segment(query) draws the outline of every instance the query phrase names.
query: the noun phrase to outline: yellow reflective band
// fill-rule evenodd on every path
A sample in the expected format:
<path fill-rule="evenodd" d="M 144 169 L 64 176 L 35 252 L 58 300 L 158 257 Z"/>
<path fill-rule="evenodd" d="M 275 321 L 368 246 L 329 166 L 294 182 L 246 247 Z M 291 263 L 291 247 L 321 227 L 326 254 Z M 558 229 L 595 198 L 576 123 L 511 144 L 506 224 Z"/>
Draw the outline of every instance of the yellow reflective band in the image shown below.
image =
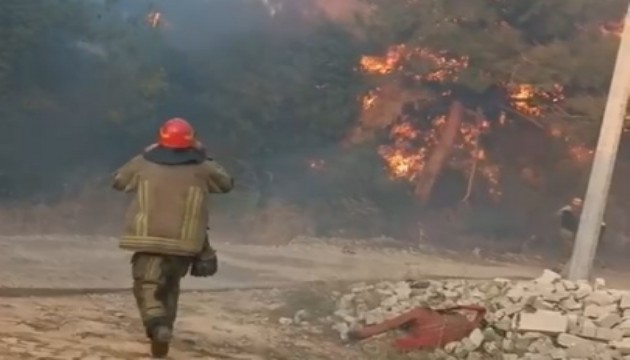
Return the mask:
<path fill-rule="evenodd" d="M 190 231 L 188 235 L 189 236 L 186 240 L 190 241 L 195 240 L 192 236 L 197 235 L 199 220 L 200 222 L 199 216 L 203 198 L 201 191 L 198 187 L 195 187 L 193 191 L 194 196 L 193 197 L 193 210 L 192 217 L 190 225 Z"/>
<path fill-rule="evenodd" d="M 185 210 L 182 225 L 180 239 L 184 241 L 188 237 L 190 218 L 192 210 L 194 199 L 194 187 L 188 187 L 187 194 L 185 206 Z"/>

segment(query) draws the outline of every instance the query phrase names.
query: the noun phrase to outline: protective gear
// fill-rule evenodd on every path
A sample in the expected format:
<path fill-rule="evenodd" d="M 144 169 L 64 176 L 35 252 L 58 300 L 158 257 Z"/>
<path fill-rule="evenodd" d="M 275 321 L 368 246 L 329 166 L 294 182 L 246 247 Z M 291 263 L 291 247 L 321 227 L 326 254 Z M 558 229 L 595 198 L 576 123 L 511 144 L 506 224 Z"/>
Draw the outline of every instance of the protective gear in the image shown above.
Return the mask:
<path fill-rule="evenodd" d="M 120 241 L 120 247 L 134 252 L 132 260 L 133 291 L 146 333 L 151 340 L 151 350 L 154 357 L 162 358 L 167 355 L 177 312 L 181 278 L 187 274 L 192 262 L 196 259 L 202 260 L 197 267 L 196 273 L 212 275 L 216 272 L 216 256 L 207 241 L 207 229 L 209 210 L 207 198 L 209 193 L 226 193 L 231 191 L 234 185 L 233 179 L 217 162 L 207 159 L 200 144 L 194 140 L 194 133 L 189 124 L 180 119 L 169 120 L 161 130 L 159 145 L 147 148 L 144 153 L 133 158 L 114 173 L 113 189 L 136 194 L 127 214 L 125 233 Z"/>
<path fill-rule="evenodd" d="M 193 128 L 186 120 L 179 118 L 173 118 L 164 123 L 160 129 L 158 141 L 159 145 L 171 149 L 184 149 L 194 147 L 196 143 L 195 138 L 195 132 Z"/>
<path fill-rule="evenodd" d="M 148 337 L 155 340 L 155 330 L 163 327 L 172 330 L 177 314 L 181 278 L 187 273 L 193 257 L 163 255 L 144 253 L 135 253 L 132 258 L 133 293 Z"/>
<path fill-rule="evenodd" d="M 233 180 L 217 162 L 202 159 L 200 163 L 183 166 L 158 164 L 140 155 L 129 162 L 117 171 L 113 185 L 118 190 L 136 193 L 127 215 L 125 233 L 120 242 L 121 248 L 135 252 L 151 253 L 194 257 L 202 251 L 204 244 L 209 215 L 208 193 L 228 193 L 233 187 Z"/>
<path fill-rule="evenodd" d="M 171 329 L 165 326 L 156 326 L 151 332 L 151 353 L 153 358 L 164 358 L 168 355 L 170 342 L 172 338 L 172 333 Z"/>

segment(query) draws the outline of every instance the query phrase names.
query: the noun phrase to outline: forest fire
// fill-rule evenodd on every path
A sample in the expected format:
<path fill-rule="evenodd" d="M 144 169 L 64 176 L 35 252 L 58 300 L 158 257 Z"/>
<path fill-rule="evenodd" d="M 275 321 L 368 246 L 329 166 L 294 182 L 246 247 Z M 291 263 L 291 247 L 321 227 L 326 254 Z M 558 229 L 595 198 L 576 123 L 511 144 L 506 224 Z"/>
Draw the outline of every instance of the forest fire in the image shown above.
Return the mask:
<path fill-rule="evenodd" d="M 443 137 L 447 127 L 447 115 L 435 116 L 426 127 L 418 125 L 426 121 L 418 111 L 413 116 L 392 113 L 391 109 L 395 103 L 399 106 L 422 99 L 427 110 L 431 107 L 431 100 L 448 99 L 452 96 L 447 84 L 457 83 L 459 75 L 470 66 L 469 56 L 455 56 L 446 52 L 423 47 L 412 48 L 403 44 L 389 46 L 384 56 L 363 56 L 360 61 L 360 69 L 365 75 L 382 78 L 383 82 L 362 97 L 363 120 L 371 121 L 377 125 L 376 129 L 389 129 L 389 144 L 378 147 L 378 153 L 383 160 L 391 179 L 403 179 L 417 185 L 422 181 L 423 174 L 434 172 L 428 164 L 436 152 L 449 152 L 443 161 L 445 166 L 469 176 L 469 193 L 476 177 L 484 180 L 484 184 L 490 198 L 497 199 L 503 194 L 500 188 L 501 168 L 490 159 L 482 144 L 481 137 L 507 124 L 505 110 L 495 119 L 486 119 L 481 113 L 478 117 L 470 109 L 458 120 L 456 137 L 447 145 L 443 145 Z M 496 101 L 505 103 L 499 105 L 511 108 L 512 112 L 519 114 L 545 133 L 564 142 L 567 154 L 575 163 L 584 164 L 591 160 L 593 151 L 585 146 L 567 139 L 568 130 L 557 126 L 547 117 L 565 98 L 564 88 L 560 83 L 544 88 L 528 83 L 505 82 L 497 84 L 503 89 L 506 98 L 497 97 Z M 413 93 L 401 86 L 397 96 L 400 102 L 396 103 L 395 98 L 381 91 L 395 80 L 383 77 L 397 73 L 410 84 L 442 89 L 436 94 Z M 611 23 L 601 28 L 607 33 L 619 33 L 621 29 L 620 23 Z M 374 122 L 373 117 L 390 116 L 388 121 Z M 435 87 L 436 83 L 443 87 Z"/>
<path fill-rule="evenodd" d="M 389 131 L 390 144 L 380 146 L 378 152 L 383 160 L 391 178 L 416 182 L 423 173 L 431 155 L 439 145 L 441 135 L 447 123 L 447 115 L 434 117 L 428 130 L 419 130 L 412 120 L 406 120 L 392 125 Z M 387 75 L 403 69 L 404 63 L 412 59 L 425 64 L 427 71 L 411 75 L 411 79 L 419 82 L 436 83 L 443 83 L 456 80 L 458 73 L 467 68 L 469 59 L 465 57 L 452 57 L 443 52 L 422 48 L 411 49 L 403 45 L 396 45 L 389 48 L 385 56 L 364 56 L 361 60 L 361 68 L 364 73 L 370 75 Z M 487 179 L 492 194 L 500 194 L 498 187 L 498 167 L 490 166 L 485 152 L 479 148 L 479 135 L 490 130 L 490 123 L 486 120 L 479 122 L 463 122 L 458 128 L 453 150 L 452 159 L 447 161 L 451 166 L 460 168 L 472 177 L 479 175 Z M 379 98 L 379 87 L 365 94 L 362 100 L 363 111 L 370 111 Z M 445 91 L 441 96 L 448 96 L 451 92 Z"/>
<path fill-rule="evenodd" d="M 505 87 L 509 97 L 511 106 L 516 110 L 525 115 L 537 117 L 543 115 L 543 108 L 538 103 L 543 102 L 552 103 L 556 103 L 564 99 L 563 88 L 560 84 L 556 84 L 551 91 L 543 91 L 530 84 L 507 84 Z"/>
<path fill-rule="evenodd" d="M 407 52 L 407 48 L 403 45 L 397 45 L 391 47 L 387 52 L 386 56 L 382 57 L 376 56 L 363 56 L 360 62 L 361 69 L 366 73 L 371 74 L 385 75 L 393 72 L 399 68 L 400 64 Z"/>
<path fill-rule="evenodd" d="M 392 126 L 389 133 L 392 144 L 380 146 L 378 152 L 384 161 L 392 179 L 399 179 L 414 182 L 422 173 L 425 168 L 429 157 L 439 144 L 440 136 L 447 122 L 446 116 L 438 116 L 432 121 L 430 130 L 422 132 L 409 122 L 404 122 Z M 457 139 L 454 145 L 454 151 L 448 163 L 450 167 L 460 169 L 471 178 L 478 176 L 485 179 L 489 194 L 493 199 L 498 199 L 501 195 L 499 176 L 499 167 L 491 163 L 486 153 L 479 145 L 479 137 L 490 130 L 490 123 L 485 120 L 478 123 L 462 123 L 459 129 Z"/>
<path fill-rule="evenodd" d="M 433 70 L 429 71 L 424 74 L 415 76 L 415 79 L 419 81 L 442 82 L 455 75 L 468 66 L 469 57 L 449 57 L 443 52 L 436 51 L 426 48 L 420 48 L 410 49 L 404 45 L 394 45 L 389 48 L 385 56 L 363 56 L 360 62 L 361 68 L 364 73 L 372 75 L 385 75 L 393 73 L 394 71 L 402 69 L 403 62 L 414 58 L 428 63 Z"/>
<path fill-rule="evenodd" d="M 390 137 L 393 141 L 393 145 L 386 145 L 380 146 L 378 152 L 385 162 L 387 167 L 390 172 L 390 177 L 394 179 L 400 179 L 413 180 L 423 170 L 427 152 L 427 147 L 418 147 L 413 140 L 420 140 L 420 142 L 426 144 L 436 137 L 433 130 L 421 135 L 419 130 L 415 129 L 411 123 L 406 123 L 397 124 L 392 127 L 390 131 Z M 440 122 L 440 119 L 435 120 Z"/>
<path fill-rule="evenodd" d="M 365 111 L 373 107 L 378 97 L 379 88 L 375 88 L 377 89 L 370 90 L 362 99 L 362 107 Z"/>

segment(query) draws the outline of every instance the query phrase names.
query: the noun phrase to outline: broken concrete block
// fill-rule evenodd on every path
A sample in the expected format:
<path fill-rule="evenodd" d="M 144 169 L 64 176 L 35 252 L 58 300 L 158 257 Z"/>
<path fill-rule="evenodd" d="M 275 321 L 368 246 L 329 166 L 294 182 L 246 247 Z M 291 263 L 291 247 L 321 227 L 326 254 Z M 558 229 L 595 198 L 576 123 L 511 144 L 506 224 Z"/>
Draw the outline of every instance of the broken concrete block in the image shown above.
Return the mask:
<path fill-rule="evenodd" d="M 464 338 L 460 343 L 461 345 L 455 350 L 455 354 L 458 356 L 462 357 L 462 355 L 466 355 L 470 352 L 475 350 L 477 348 L 475 344 L 469 339 L 471 338 Z"/>
<path fill-rule="evenodd" d="M 577 285 L 577 289 L 573 292 L 574 295 L 577 300 L 581 300 L 589 295 L 593 292 L 593 289 L 587 282 L 583 281 L 579 281 L 575 284 Z"/>
<path fill-rule="evenodd" d="M 514 350 L 517 352 L 522 352 L 526 351 L 534 340 L 535 339 L 529 338 L 518 337 L 514 339 Z"/>
<path fill-rule="evenodd" d="M 477 352 L 473 352 L 469 353 L 466 359 L 467 360 L 482 360 L 484 359 L 483 355 Z"/>
<path fill-rule="evenodd" d="M 606 286 L 606 284 L 605 279 L 601 278 L 597 278 L 594 280 L 594 284 L 593 288 L 596 290 L 604 290 Z"/>
<path fill-rule="evenodd" d="M 598 351 L 597 355 L 595 356 L 595 360 L 614 360 L 616 356 L 613 352 L 608 349 L 604 349 L 603 351 Z"/>
<path fill-rule="evenodd" d="M 621 296 L 621 297 L 619 305 L 619 308 L 623 310 L 630 309 L 630 294 L 628 293 L 626 293 Z"/>
<path fill-rule="evenodd" d="M 484 340 L 484 335 L 480 329 L 476 328 L 476 329 L 472 331 L 468 338 L 471 342 L 473 346 L 472 350 L 476 350 L 480 347 Z"/>
<path fill-rule="evenodd" d="M 546 338 L 541 338 L 535 341 L 528 347 L 528 351 L 531 353 L 544 354 L 550 354 L 553 349 L 555 348 L 553 343 L 550 339 L 545 337 Z"/>
<path fill-rule="evenodd" d="M 569 314 L 568 316 L 567 314 L 568 323 L 568 327 L 567 332 L 571 334 L 577 334 L 580 332 L 583 322 L 583 321 L 581 317 L 575 314 Z"/>
<path fill-rule="evenodd" d="M 538 298 L 539 299 L 535 299 L 532 305 L 535 308 L 539 310 L 554 310 L 555 307 L 554 304 L 548 301 Z"/>
<path fill-rule="evenodd" d="M 494 327 L 497 329 L 504 331 L 508 331 L 512 329 L 513 328 L 512 324 L 512 320 L 506 317 L 494 323 Z"/>
<path fill-rule="evenodd" d="M 537 340 L 541 338 L 543 338 L 547 336 L 543 333 L 539 332 L 526 332 L 519 335 L 520 338 Z"/>
<path fill-rule="evenodd" d="M 586 342 L 580 343 L 570 347 L 566 350 L 566 354 L 568 358 L 579 359 L 589 359 L 595 356 L 597 352 L 596 346 L 593 343 Z"/>
<path fill-rule="evenodd" d="M 506 352 L 510 352 L 514 351 L 514 342 L 510 339 L 503 339 L 501 346 L 504 351 Z"/>
<path fill-rule="evenodd" d="M 553 349 L 549 354 L 550 357 L 554 360 L 563 360 L 567 358 L 566 351 L 563 349 L 555 348 L 557 349 Z"/>
<path fill-rule="evenodd" d="M 608 292 L 602 290 L 598 290 L 593 292 L 584 299 L 585 304 L 595 304 L 601 306 L 605 306 L 613 304 L 616 302 L 616 297 Z"/>
<path fill-rule="evenodd" d="M 520 303 L 513 304 L 508 306 L 503 309 L 502 313 L 506 316 L 511 316 L 523 310 L 525 306 L 525 302 L 518 302 Z"/>
<path fill-rule="evenodd" d="M 561 282 L 561 283 L 565 289 L 566 290 L 570 292 L 574 291 L 578 289 L 578 285 L 574 282 L 569 280 L 563 279 Z"/>
<path fill-rule="evenodd" d="M 447 343 L 443 348 L 445 352 L 449 353 L 453 353 L 460 345 L 460 342 L 455 341 L 453 342 Z"/>
<path fill-rule="evenodd" d="M 615 313 L 610 313 L 610 314 L 603 316 L 599 317 L 598 319 L 594 321 L 596 325 L 602 328 L 606 328 L 609 329 L 620 323 L 622 320 L 621 316 Z"/>
<path fill-rule="evenodd" d="M 570 311 L 582 309 L 583 305 L 582 303 L 577 301 L 571 296 L 569 296 L 569 297 L 563 300 L 560 304 L 560 306 L 566 310 Z"/>
<path fill-rule="evenodd" d="M 616 311 L 616 307 L 614 304 L 605 306 L 602 306 L 594 304 L 590 304 L 585 306 L 584 311 L 584 316 L 592 319 L 596 319 L 607 315 Z"/>
<path fill-rule="evenodd" d="M 490 354 L 500 353 L 500 350 L 498 345 L 494 342 L 485 342 L 483 345 L 483 351 L 484 349 L 485 353 Z"/>
<path fill-rule="evenodd" d="M 484 328 L 483 333 L 484 341 L 500 341 L 502 338 L 493 328 L 489 327 L 485 329 Z"/>
<path fill-rule="evenodd" d="M 395 305 L 398 301 L 398 297 L 394 295 L 391 295 L 383 300 L 380 305 L 381 307 L 386 308 L 390 308 Z"/>
<path fill-rule="evenodd" d="M 611 342 L 611 346 L 619 351 L 620 353 L 625 355 L 630 354 L 630 338 L 626 338 L 621 340 Z"/>
<path fill-rule="evenodd" d="M 506 297 L 513 302 L 517 302 L 521 300 L 522 300 L 525 295 L 526 294 L 524 290 L 520 288 L 515 287 L 511 289 L 506 293 Z"/>
<path fill-rule="evenodd" d="M 624 336 L 630 336 L 630 318 L 626 318 L 626 319 L 621 322 L 621 323 L 618 324 L 613 328 L 619 330 L 624 333 Z"/>
<path fill-rule="evenodd" d="M 596 339 L 610 342 L 611 341 L 616 341 L 621 340 L 623 336 L 623 332 L 619 330 L 603 328 L 597 328 L 595 336 Z"/>
<path fill-rule="evenodd" d="M 562 285 L 556 285 L 555 287 L 541 292 L 540 295 L 543 300 L 554 303 L 557 303 L 569 297 L 570 293 L 565 290 Z"/>
<path fill-rule="evenodd" d="M 579 335 L 583 337 L 591 338 L 595 338 L 596 336 L 597 331 L 597 327 L 592 321 L 585 319 L 580 330 Z"/>
<path fill-rule="evenodd" d="M 568 326 L 568 320 L 566 316 L 559 312 L 548 311 L 544 310 L 539 310 L 533 313 L 521 313 L 516 327 L 521 331 L 529 331 L 556 334 L 562 333 L 566 331 Z"/>
<path fill-rule="evenodd" d="M 534 280 L 534 282 L 541 284 L 553 284 L 561 280 L 562 279 L 561 275 L 548 269 L 545 269 L 542 274 L 541 276 Z"/>
<path fill-rule="evenodd" d="M 565 333 L 563 333 L 558 336 L 556 340 L 559 345 L 563 347 L 568 348 L 579 344 L 585 342 L 590 342 L 590 340 L 577 336 Z"/>

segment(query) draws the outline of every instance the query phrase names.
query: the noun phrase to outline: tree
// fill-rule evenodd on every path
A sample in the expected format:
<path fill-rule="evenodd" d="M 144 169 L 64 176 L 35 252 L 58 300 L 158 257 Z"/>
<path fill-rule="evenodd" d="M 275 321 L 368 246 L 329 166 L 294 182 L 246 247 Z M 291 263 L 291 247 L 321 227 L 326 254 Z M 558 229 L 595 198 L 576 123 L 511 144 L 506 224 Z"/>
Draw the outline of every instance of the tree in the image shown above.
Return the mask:
<path fill-rule="evenodd" d="M 464 200 L 476 200 L 478 209 L 484 201 L 478 190 L 471 199 L 464 189 L 467 183 L 480 189 L 480 181 L 475 181 L 475 174 L 484 178 L 489 197 L 497 200 L 501 194 L 503 206 L 525 218 L 532 207 L 520 212 L 518 204 L 526 204 L 523 198 L 538 198 L 544 206 L 568 196 L 582 184 L 558 188 L 553 184 L 559 172 L 567 173 L 562 160 L 572 157 L 572 163 L 588 164 L 589 154 L 588 145 L 595 141 L 618 42 L 614 33 L 615 27 L 627 3 L 615 0 L 602 7 L 599 1 L 497 1 L 475 0 L 463 2 L 454 0 L 400 1 L 366 0 L 371 12 L 358 19 L 365 34 L 366 46 L 375 55 L 364 57 L 362 63 L 366 80 L 374 85 L 366 98 L 366 113 L 395 103 L 399 110 L 386 121 L 370 125 L 376 134 L 387 128 L 391 143 L 382 147 L 381 153 L 393 176 L 408 179 L 417 184 L 426 184 L 427 162 L 435 151 L 443 147 L 438 135 L 447 122 L 444 117 L 450 104 L 461 102 L 465 108 L 465 118 L 459 130 L 459 139 L 447 161 L 448 169 L 455 170 L 468 179 L 452 190 L 460 193 Z M 537 133 L 526 146 L 522 146 L 527 133 Z M 576 177 L 583 168 L 571 170 Z M 442 168 L 434 160 L 433 169 Z M 443 176 L 436 184 L 445 183 Z M 532 148 L 535 140 L 538 147 Z"/>

